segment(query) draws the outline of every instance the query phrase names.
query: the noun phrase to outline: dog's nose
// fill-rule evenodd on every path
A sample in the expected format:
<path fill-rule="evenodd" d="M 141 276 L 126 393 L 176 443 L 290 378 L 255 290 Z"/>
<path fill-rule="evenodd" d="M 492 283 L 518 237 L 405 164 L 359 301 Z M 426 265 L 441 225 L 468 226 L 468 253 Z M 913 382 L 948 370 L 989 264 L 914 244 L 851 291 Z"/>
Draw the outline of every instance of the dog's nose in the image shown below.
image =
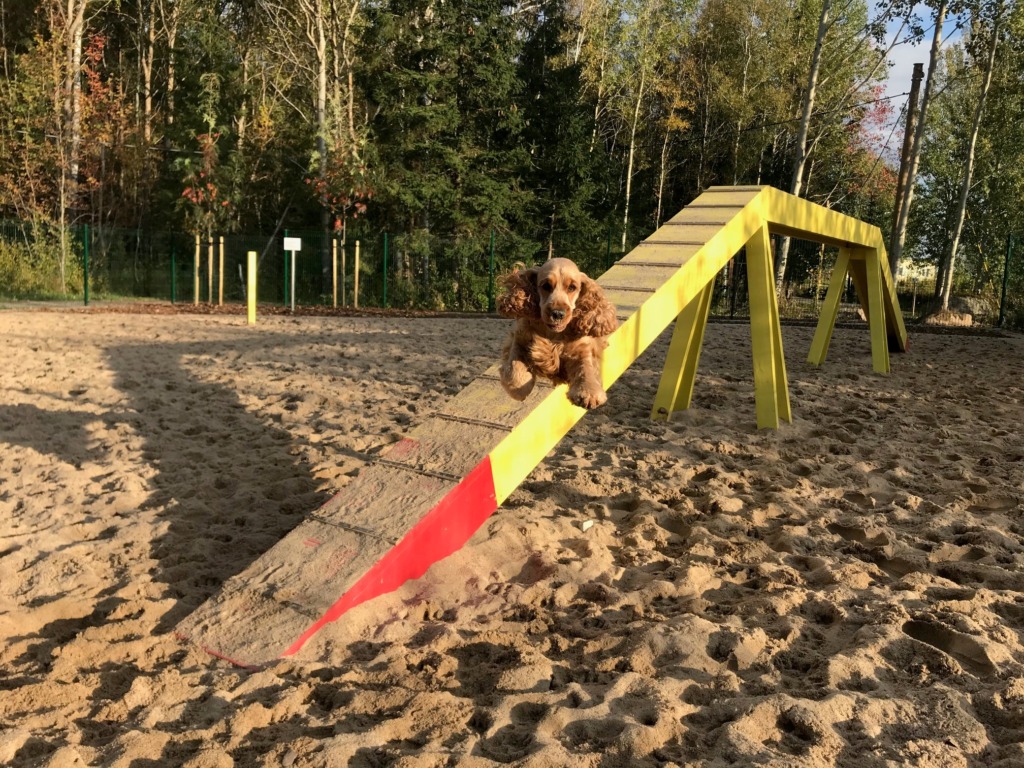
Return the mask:
<path fill-rule="evenodd" d="M 557 321 L 561 321 L 565 316 L 565 310 L 560 310 L 554 309 L 549 312 L 551 319 Z"/>

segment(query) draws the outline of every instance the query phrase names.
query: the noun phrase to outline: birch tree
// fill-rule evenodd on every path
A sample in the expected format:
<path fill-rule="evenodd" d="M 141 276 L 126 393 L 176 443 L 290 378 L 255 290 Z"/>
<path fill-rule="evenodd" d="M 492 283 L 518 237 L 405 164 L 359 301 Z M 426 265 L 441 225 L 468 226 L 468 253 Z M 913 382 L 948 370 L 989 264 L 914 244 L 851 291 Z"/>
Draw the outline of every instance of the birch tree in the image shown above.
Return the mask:
<path fill-rule="evenodd" d="M 992 81 L 1003 14 L 1003 1 L 999 0 L 993 11 L 988 49 L 983 68 L 983 80 L 972 120 L 964 162 L 964 168 L 957 207 L 954 214 L 953 224 L 941 272 L 943 278 L 940 289 L 941 310 L 948 310 L 953 281 L 957 252 L 960 242 L 973 175 L 977 142 L 986 101 Z M 976 29 L 979 33 L 985 24 L 982 18 L 976 18 Z M 983 6 L 977 16 L 982 17 L 985 10 Z"/>
<path fill-rule="evenodd" d="M 905 244 L 908 223 L 917 181 L 917 175 L 925 133 L 927 128 L 927 111 L 932 95 L 932 88 L 938 66 L 944 25 L 949 6 L 948 0 L 940 0 L 935 12 L 932 40 L 929 57 L 929 63 L 924 83 L 914 136 L 908 161 L 907 184 L 902 196 L 899 214 L 897 218 L 895 244 L 894 252 L 889 256 L 894 264 L 899 264 Z"/>
<path fill-rule="evenodd" d="M 795 144 L 795 155 L 788 189 L 792 195 L 800 196 L 807 185 L 808 162 L 824 133 L 820 130 L 814 138 L 810 138 L 812 122 L 823 84 L 838 77 L 837 91 L 829 105 L 833 124 L 842 124 L 836 118 L 846 113 L 855 98 L 864 94 L 874 80 L 884 71 L 887 58 L 895 46 L 904 43 L 900 35 L 908 25 L 913 8 L 902 0 L 892 0 L 875 8 L 876 17 L 862 24 L 850 23 L 859 10 L 854 0 L 823 0 L 812 50 L 806 83 L 802 93 L 801 107 Z M 780 241 L 775 263 L 776 292 L 782 293 L 791 240 L 785 236 Z M 904 23 L 887 48 L 876 47 L 887 22 L 900 17 Z M 830 64 L 830 71 L 827 75 L 823 69 L 827 47 L 832 38 L 833 55 L 836 60 Z M 845 22 L 847 29 L 838 30 Z"/>
<path fill-rule="evenodd" d="M 622 227 L 620 242 L 621 251 L 625 252 L 629 236 L 630 217 L 633 200 L 633 182 L 639 160 L 641 130 L 651 111 L 652 94 L 666 74 L 671 56 L 680 56 L 679 46 L 684 38 L 683 27 L 692 9 L 686 0 L 652 0 L 626 5 L 619 47 L 615 54 L 615 66 L 618 88 L 610 106 L 624 128 L 625 155 Z"/>

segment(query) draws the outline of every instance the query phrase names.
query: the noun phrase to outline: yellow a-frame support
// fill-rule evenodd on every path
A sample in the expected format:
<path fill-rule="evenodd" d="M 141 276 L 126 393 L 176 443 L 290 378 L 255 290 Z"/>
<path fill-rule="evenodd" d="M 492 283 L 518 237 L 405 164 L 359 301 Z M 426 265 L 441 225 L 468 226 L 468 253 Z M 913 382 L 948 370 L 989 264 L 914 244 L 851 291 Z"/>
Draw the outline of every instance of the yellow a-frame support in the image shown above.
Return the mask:
<path fill-rule="evenodd" d="M 889 339 L 893 339 L 900 350 L 906 348 L 906 334 L 891 278 L 880 232 L 876 228 L 771 188 L 712 188 L 665 226 L 676 226 L 678 234 L 704 223 L 687 221 L 686 212 L 736 209 L 736 215 L 722 225 L 722 232 L 732 228 L 746 233 L 756 215 L 757 227 L 744 244 L 746 248 L 757 422 L 759 428 L 777 428 L 780 420 L 791 421 L 791 413 L 777 302 L 773 281 L 769 234 L 778 233 L 841 246 L 809 355 L 809 362 L 816 365 L 822 363 L 830 342 L 847 276 L 853 281 L 870 327 L 873 369 L 881 374 L 889 372 Z M 684 308 L 677 318 L 664 369 L 651 414 L 653 419 L 668 419 L 672 412 L 687 409 L 691 402 L 699 356 L 711 302 L 714 282 L 713 277 Z M 651 237 L 656 242 L 664 242 L 657 239 L 664 228 Z M 735 205 L 749 195 L 748 201 L 740 206 Z M 693 256 L 703 257 L 706 247 Z M 678 245 L 690 244 L 681 238 Z"/>

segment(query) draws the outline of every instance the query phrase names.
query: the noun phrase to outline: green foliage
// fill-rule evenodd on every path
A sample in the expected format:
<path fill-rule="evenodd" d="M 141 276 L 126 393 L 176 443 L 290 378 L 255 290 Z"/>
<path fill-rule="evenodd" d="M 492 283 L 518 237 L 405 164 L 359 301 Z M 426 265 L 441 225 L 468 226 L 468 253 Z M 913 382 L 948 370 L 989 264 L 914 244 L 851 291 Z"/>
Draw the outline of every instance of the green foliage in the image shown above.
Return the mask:
<path fill-rule="evenodd" d="M 0 215 L 40 227 L 89 223 L 96 231 L 261 233 L 261 252 L 272 232 L 314 226 L 322 239 L 330 226 L 367 239 L 390 233 L 389 304 L 413 307 L 485 308 L 490 234 L 496 232 L 498 271 L 561 254 L 598 273 L 618 254 L 630 187 L 627 248 L 712 184 L 772 184 L 786 188 L 792 173 L 797 119 L 823 0 L 543 0 L 531 6 L 506 0 L 411 0 L 220 3 L 182 0 L 155 6 L 91 5 L 83 43 L 82 104 L 76 175 L 71 166 L 74 130 L 68 111 L 70 42 L 52 0 L 37 7 L 20 2 L 5 5 L 5 67 L 0 79 Z M 909 3 L 874 4 L 841 2 L 826 38 L 815 113 L 810 128 L 806 196 L 887 228 L 892 212 L 894 137 L 887 150 L 873 141 L 896 116 L 859 104 L 875 99 L 886 68 L 876 42 L 884 20 L 909 12 Z M 1005 231 L 1024 231 L 1024 167 L 1022 11 L 1014 4 L 981 138 L 958 278 L 964 290 L 992 292 Z M 963 50 L 953 45 L 934 111 L 908 251 L 918 260 L 934 261 L 942 251 L 978 66 L 969 33 Z M 127 242 L 106 243 L 100 255 L 129 265 L 104 276 L 124 290 L 148 290 L 142 271 L 167 262 L 166 248 L 146 251 Z M 26 271 L 40 271 L 39 286 L 53 279 L 44 258 L 24 252 L 5 261 L 10 284 L 30 286 Z M 796 247 L 788 271 L 794 281 L 817 277 L 821 265 L 817 249 Z M 367 255 L 363 300 L 384 296 L 379 264 Z M 322 295 L 325 260 L 308 259 L 310 289 Z M 152 109 L 147 140 L 143 75 L 150 54 Z M 993 5 L 962 4 L 966 15 L 984 28 Z"/>
<path fill-rule="evenodd" d="M 60 261 L 60 245 L 58 239 L 51 234 L 34 237 L 25 237 L 24 233 L 16 233 L 0 225 L 0 295 L 10 298 L 32 298 L 41 299 L 67 297 L 62 287 Z M 82 283 L 81 265 L 76 263 L 67 274 L 67 293 L 76 294 L 81 293 Z"/>
<path fill-rule="evenodd" d="M 1021 44 L 1022 12 L 1016 7 L 1004 28 L 995 71 L 977 143 L 975 169 L 953 282 L 953 295 L 977 297 L 996 305 L 1001 295 L 1007 233 L 1024 233 L 1024 210 L 1019 203 L 1024 193 L 1024 127 L 1018 117 L 1024 107 L 1024 51 Z M 918 262 L 938 266 L 950 242 L 952 223 L 957 204 L 969 136 L 970 119 L 980 94 L 979 57 L 984 58 L 987 46 L 975 44 L 974 37 L 985 30 L 976 26 L 965 39 L 945 52 L 937 93 L 930 109 L 916 206 L 912 214 L 908 238 L 910 255 Z M 1017 269 L 1024 273 L 1024 266 L 1012 265 L 1010 299 L 1015 297 Z"/>

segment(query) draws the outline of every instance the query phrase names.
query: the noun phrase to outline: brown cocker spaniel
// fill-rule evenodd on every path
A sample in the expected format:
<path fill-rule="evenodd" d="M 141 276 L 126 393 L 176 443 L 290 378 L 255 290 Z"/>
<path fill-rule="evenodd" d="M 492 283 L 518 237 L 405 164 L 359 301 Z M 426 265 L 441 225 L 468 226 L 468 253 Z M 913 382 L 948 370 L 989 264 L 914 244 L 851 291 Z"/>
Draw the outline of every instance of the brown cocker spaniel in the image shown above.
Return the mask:
<path fill-rule="evenodd" d="M 599 285 L 580 271 L 573 261 L 555 257 L 539 267 L 519 269 L 504 277 L 504 292 L 497 301 L 499 314 L 517 320 L 502 350 L 501 383 L 510 396 L 522 401 L 532 392 L 537 374 L 557 384 L 568 383 L 568 400 L 588 410 L 602 405 L 607 399 L 601 378 L 601 357 L 607 343 L 606 337 L 617 328 L 616 309 L 605 297 Z"/>

